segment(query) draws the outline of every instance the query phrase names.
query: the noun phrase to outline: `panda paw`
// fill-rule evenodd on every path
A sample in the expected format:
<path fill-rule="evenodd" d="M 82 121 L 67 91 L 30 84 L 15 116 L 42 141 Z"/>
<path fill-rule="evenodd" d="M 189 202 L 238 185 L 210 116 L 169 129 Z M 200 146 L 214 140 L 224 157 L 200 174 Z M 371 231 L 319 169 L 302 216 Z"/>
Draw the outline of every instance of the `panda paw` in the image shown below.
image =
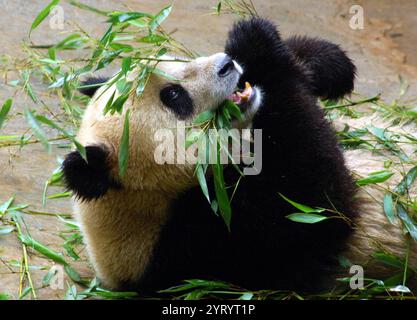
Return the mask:
<path fill-rule="evenodd" d="M 258 85 L 262 87 L 269 82 L 273 83 L 277 72 L 284 71 L 292 64 L 291 53 L 281 40 L 279 33 L 275 25 L 271 21 L 260 18 L 252 18 L 248 20 L 242 20 L 236 23 L 229 33 L 225 48 L 225 52 L 240 64 L 243 68 L 244 73 L 241 78 L 241 82 L 247 81 L 252 85 Z"/>
<path fill-rule="evenodd" d="M 271 49 L 278 43 L 280 43 L 280 37 L 276 27 L 271 21 L 260 18 L 250 18 L 252 19 L 238 21 L 229 32 L 225 52 L 240 63 L 244 63 L 255 58 L 259 59 L 260 55 L 271 56 Z"/>
<path fill-rule="evenodd" d="M 86 146 L 87 163 L 78 151 L 73 151 L 67 155 L 62 165 L 63 176 L 67 189 L 72 191 L 76 197 L 82 200 L 91 200 L 96 199 L 102 196 L 107 192 L 109 188 L 119 188 L 122 186 L 110 176 L 110 169 L 108 163 L 108 153 L 103 146 Z"/>

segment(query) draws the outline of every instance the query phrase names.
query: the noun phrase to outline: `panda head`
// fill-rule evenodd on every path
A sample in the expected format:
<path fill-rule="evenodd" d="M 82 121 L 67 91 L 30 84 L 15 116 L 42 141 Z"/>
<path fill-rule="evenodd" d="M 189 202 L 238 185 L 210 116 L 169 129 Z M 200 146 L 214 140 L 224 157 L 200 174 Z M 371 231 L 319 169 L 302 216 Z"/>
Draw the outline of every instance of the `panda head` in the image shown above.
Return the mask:
<path fill-rule="evenodd" d="M 199 113 L 209 110 L 214 110 L 226 99 L 231 99 L 240 106 L 243 116 L 242 123 L 234 123 L 238 127 L 249 122 L 261 103 L 261 92 L 257 87 L 249 88 L 249 99 L 241 99 L 241 95 L 236 91 L 243 69 L 225 53 L 218 53 L 207 57 L 201 57 L 194 60 L 179 62 L 165 56 L 157 65 L 158 71 L 151 74 L 140 99 L 133 93 L 124 104 L 124 112 L 120 114 L 104 114 L 104 110 L 115 91 L 114 100 L 119 95 L 116 86 L 100 88 L 85 112 L 77 139 L 86 147 L 87 163 L 76 150 L 68 154 L 63 164 L 64 177 L 68 188 L 73 191 L 75 195 L 84 200 L 94 199 L 103 196 L 110 188 L 135 190 L 159 191 L 174 195 L 197 183 L 194 174 L 195 165 L 186 163 L 158 164 L 154 157 L 155 150 L 162 142 L 155 139 L 157 131 L 178 129 L 178 123 L 188 128 Z M 118 155 L 124 125 L 125 113 L 129 108 L 129 159 L 126 173 L 122 178 L 118 173 Z M 140 71 L 134 71 L 127 76 L 132 81 Z"/>

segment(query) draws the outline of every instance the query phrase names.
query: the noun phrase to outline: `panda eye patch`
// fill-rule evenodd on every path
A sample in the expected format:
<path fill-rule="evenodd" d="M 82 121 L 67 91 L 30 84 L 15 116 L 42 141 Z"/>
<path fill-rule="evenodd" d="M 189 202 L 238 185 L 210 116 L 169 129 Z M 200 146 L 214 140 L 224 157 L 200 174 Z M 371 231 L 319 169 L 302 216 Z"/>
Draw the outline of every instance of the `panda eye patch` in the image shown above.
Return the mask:
<path fill-rule="evenodd" d="M 169 92 L 169 98 L 172 100 L 176 99 L 177 97 L 178 99 L 179 93 L 176 89 L 171 89 Z"/>
<path fill-rule="evenodd" d="M 193 102 L 189 94 L 185 88 L 178 84 L 169 84 L 160 91 L 160 99 L 165 106 L 171 110 L 176 114 L 177 114 L 180 119 L 184 119 L 192 115 L 194 107 Z"/>

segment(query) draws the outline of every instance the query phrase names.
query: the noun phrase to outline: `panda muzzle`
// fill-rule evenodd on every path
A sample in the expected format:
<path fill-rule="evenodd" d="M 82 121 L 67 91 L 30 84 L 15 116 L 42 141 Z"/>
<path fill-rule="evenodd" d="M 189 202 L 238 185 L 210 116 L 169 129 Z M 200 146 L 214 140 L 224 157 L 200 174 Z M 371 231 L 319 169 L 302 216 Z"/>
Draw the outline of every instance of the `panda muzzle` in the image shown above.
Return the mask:
<path fill-rule="evenodd" d="M 243 112 L 253 99 L 255 95 L 255 91 L 248 82 L 245 82 L 245 88 L 241 91 L 236 91 L 227 98 L 232 101 L 241 108 Z"/>

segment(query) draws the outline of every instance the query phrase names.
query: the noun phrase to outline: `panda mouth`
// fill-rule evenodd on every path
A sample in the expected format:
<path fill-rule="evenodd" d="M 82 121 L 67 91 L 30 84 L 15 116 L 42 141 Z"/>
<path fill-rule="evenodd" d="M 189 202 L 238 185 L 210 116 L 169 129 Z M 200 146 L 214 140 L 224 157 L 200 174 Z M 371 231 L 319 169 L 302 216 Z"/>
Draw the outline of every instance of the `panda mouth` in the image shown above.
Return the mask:
<path fill-rule="evenodd" d="M 245 88 L 242 90 L 236 90 L 226 98 L 230 100 L 240 107 L 242 112 L 246 111 L 254 99 L 256 94 L 256 89 L 255 91 L 249 83 L 250 82 L 245 82 Z"/>

